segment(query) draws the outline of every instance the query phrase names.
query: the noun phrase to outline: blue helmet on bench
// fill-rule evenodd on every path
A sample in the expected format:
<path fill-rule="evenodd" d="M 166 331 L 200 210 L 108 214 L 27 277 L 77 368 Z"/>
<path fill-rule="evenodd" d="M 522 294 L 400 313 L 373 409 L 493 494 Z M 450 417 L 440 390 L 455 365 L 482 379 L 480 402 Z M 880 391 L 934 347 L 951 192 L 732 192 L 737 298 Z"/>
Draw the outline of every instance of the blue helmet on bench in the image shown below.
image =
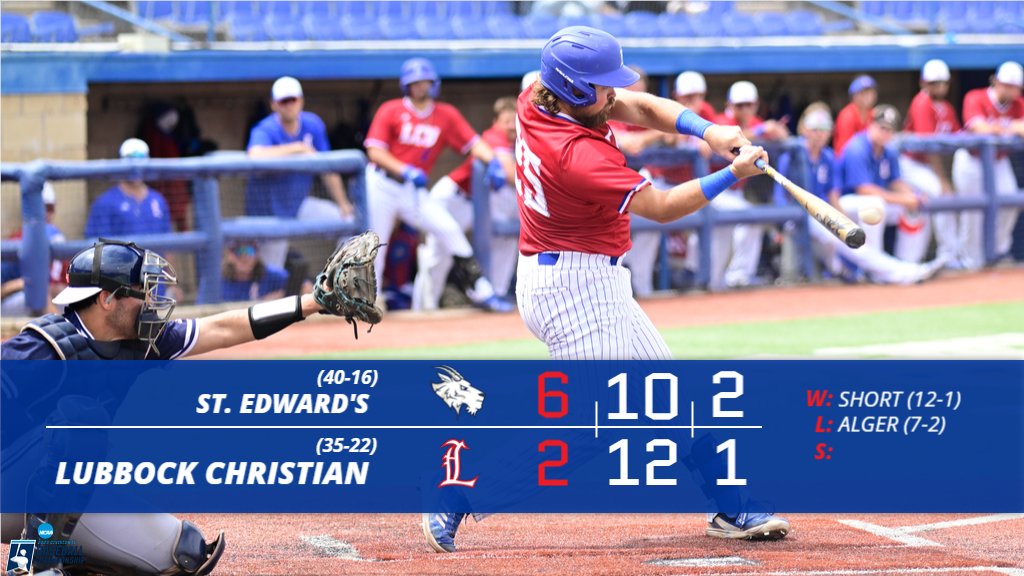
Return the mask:
<path fill-rule="evenodd" d="M 408 95 L 408 88 L 412 83 L 425 80 L 429 80 L 433 83 L 430 90 L 430 97 L 436 99 L 439 94 L 441 81 L 432 63 L 428 60 L 424 58 L 411 58 L 402 64 L 400 76 L 400 83 L 401 89 L 404 95 Z"/>

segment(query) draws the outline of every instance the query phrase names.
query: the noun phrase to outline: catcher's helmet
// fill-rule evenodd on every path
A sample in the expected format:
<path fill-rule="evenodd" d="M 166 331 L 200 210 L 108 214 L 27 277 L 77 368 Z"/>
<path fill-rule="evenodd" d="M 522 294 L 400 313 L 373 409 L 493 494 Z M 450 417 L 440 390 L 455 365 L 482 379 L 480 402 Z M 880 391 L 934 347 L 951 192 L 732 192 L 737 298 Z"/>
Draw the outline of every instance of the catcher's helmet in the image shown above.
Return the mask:
<path fill-rule="evenodd" d="M 413 83 L 418 81 L 429 80 L 433 82 L 430 91 L 431 98 L 438 98 L 441 81 L 433 65 L 429 60 L 422 58 L 413 58 L 405 61 L 402 65 L 400 76 L 400 86 L 403 94 L 408 95 L 408 86 Z"/>
<path fill-rule="evenodd" d="M 160 335 L 176 304 L 174 298 L 165 294 L 166 288 L 177 284 L 175 272 L 166 260 L 154 252 L 139 247 L 133 243 L 101 239 L 91 247 L 76 254 L 70 262 L 67 277 L 68 286 L 52 300 L 55 305 L 62 306 L 83 301 L 105 290 L 115 296 L 126 296 L 144 301 L 136 322 L 138 337 L 154 348 L 155 341 Z"/>
<path fill-rule="evenodd" d="M 596 91 L 593 86 L 627 87 L 640 79 L 637 73 L 624 65 L 621 46 L 613 36 L 604 31 L 584 26 L 570 26 L 555 33 L 542 50 L 540 78 L 542 85 L 568 104 L 579 107 L 588 106 L 596 102 Z"/>

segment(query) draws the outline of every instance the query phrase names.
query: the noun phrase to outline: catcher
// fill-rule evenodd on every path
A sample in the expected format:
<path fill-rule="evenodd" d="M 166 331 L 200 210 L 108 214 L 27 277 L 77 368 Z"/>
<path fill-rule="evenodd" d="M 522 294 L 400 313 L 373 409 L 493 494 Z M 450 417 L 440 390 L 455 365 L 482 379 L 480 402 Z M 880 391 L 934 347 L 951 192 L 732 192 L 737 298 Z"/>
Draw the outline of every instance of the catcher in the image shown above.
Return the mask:
<path fill-rule="evenodd" d="M 381 243 L 376 234 L 367 231 L 337 249 L 318 276 L 313 294 L 288 297 L 198 319 L 169 319 L 177 302 L 166 293 L 177 282 L 174 270 L 162 256 L 131 243 L 102 239 L 73 258 L 68 269 L 68 286 L 53 299 L 55 305 L 65 307 L 63 315 L 48 314 L 30 322 L 18 335 L 0 345 L 2 360 L 172 360 L 265 338 L 316 312 L 341 316 L 354 325 L 359 319 L 372 325 L 381 321 L 383 312 L 375 306 L 376 289 L 373 262 Z M 55 534 L 73 538 L 82 547 L 86 565 L 62 567 L 35 565 L 36 574 L 85 573 L 119 574 L 204 575 L 213 571 L 225 547 L 223 532 L 209 544 L 196 526 L 168 514 L 49 514 L 3 515 L 3 541 L 9 541 L 23 532 L 25 538 L 35 538 L 42 522 L 52 525 Z M 114 416 L 95 400 L 80 396 L 72 410 L 65 404 L 65 413 L 50 415 L 73 424 L 76 417 L 106 420 Z M 48 454 L 21 455 L 45 461 Z"/>

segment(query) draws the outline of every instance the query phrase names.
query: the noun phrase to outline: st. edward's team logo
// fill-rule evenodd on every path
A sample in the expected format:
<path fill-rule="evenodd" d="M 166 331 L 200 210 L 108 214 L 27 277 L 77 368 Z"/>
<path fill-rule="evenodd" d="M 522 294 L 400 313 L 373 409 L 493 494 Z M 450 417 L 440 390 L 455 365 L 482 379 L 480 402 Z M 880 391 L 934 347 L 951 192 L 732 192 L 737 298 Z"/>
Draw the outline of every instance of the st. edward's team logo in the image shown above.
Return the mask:
<path fill-rule="evenodd" d="M 456 370 L 448 366 L 439 366 L 437 376 L 441 382 L 432 383 L 432 388 L 441 400 L 458 415 L 464 406 L 468 414 L 474 416 L 482 407 L 485 395 L 481 390 L 475 387 Z"/>
<path fill-rule="evenodd" d="M 29 567 L 31 566 L 36 544 L 36 540 L 11 540 L 10 545 L 9 554 L 6 566 L 6 571 L 13 571 L 12 574 L 29 574 Z"/>

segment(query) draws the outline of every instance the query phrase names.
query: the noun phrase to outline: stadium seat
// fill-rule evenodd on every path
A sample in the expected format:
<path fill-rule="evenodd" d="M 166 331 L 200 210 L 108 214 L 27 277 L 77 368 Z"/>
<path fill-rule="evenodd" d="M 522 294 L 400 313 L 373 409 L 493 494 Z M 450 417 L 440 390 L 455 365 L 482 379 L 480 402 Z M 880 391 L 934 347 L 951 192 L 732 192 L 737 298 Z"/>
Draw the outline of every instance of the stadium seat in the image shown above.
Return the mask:
<path fill-rule="evenodd" d="M 596 27 L 603 30 L 616 37 L 635 37 L 632 32 L 626 25 L 624 18 L 620 15 L 610 15 L 602 14 L 597 17 Z"/>
<path fill-rule="evenodd" d="M 175 3 L 175 10 L 171 18 L 174 23 L 180 26 L 204 26 L 208 24 L 213 10 L 212 3 L 208 0 L 192 0 L 188 1 L 180 2 Z"/>
<path fill-rule="evenodd" d="M 517 39 L 527 37 L 519 18 L 511 14 L 504 14 L 500 13 L 488 16 L 485 23 L 485 28 L 489 37 L 493 38 L 510 39 Z"/>
<path fill-rule="evenodd" d="M 270 0 L 256 3 L 260 14 L 266 16 L 271 16 L 276 18 L 280 18 L 297 16 L 297 12 L 298 4 L 290 0 Z"/>
<path fill-rule="evenodd" d="M 658 15 L 651 12 L 643 11 L 628 12 L 624 17 L 628 37 L 656 37 L 662 35 L 661 31 L 658 26 Z"/>
<path fill-rule="evenodd" d="M 789 35 L 796 36 L 812 36 L 824 34 L 823 19 L 819 13 L 808 11 L 801 10 L 789 12 L 785 15 L 786 25 Z"/>
<path fill-rule="evenodd" d="M 690 19 L 690 23 L 693 36 L 697 37 L 712 38 L 717 38 L 727 35 L 723 29 L 723 22 L 718 16 L 710 16 L 705 14 Z M 746 34 L 753 34 L 753 30 L 748 30 Z"/>
<path fill-rule="evenodd" d="M 695 36 L 693 20 L 685 14 L 677 13 L 663 13 L 658 18 L 658 27 L 661 36 L 670 38 L 691 37 Z"/>
<path fill-rule="evenodd" d="M 218 22 L 230 22 L 235 16 L 244 17 L 253 17 L 261 14 L 258 3 L 253 0 L 222 0 L 217 3 L 218 12 Z"/>
<path fill-rule="evenodd" d="M 341 20 L 341 25 L 342 33 L 346 40 L 376 40 L 382 38 L 378 21 L 375 17 L 357 16 L 353 14 L 348 16 L 343 16 Z"/>
<path fill-rule="evenodd" d="M 267 33 L 264 24 L 263 18 L 257 15 L 248 15 L 237 13 L 231 16 L 227 23 L 227 36 L 229 40 L 239 42 L 265 42 L 271 39 Z"/>
<path fill-rule="evenodd" d="M 758 28 L 757 23 L 753 15 L 743 12 L 731 12 L 721 16 L 722 34 L 733 37 L 758 36 L 763 35 Z M 706 34 L 695 26 L 695 32 L 704 37 L 717 36 L 717 34 L 714 35 Z M 702 25 L 711 19 L 706 16 L 702 18 Z"/>
<path fill-rule="evenodd" d="M 303 41 L 307 39 L 305 28 L 303 21 L 299 18 L 290 14 L 276 13 L 278 14 L 270 13 L 264 19 L 264 26 L 267 33 L 273 41 Z"/>
<path fill-rule="evenodd" d="M 306 13 L 302 19 L 306 37 L 311 40 L 320 41 L 337 41 L 345 39 L 340 22 L 340 18 L 323 15 L 315 13 Z"/>
<path fill-rule="evenodd" d="M 39 11 L 32 14 L 30 21 L 33 36 L 37 42 L 72 43 L 78 41 L 78 36 L 73 17 L 66 13 L 53 11 Z"/>
<path fill-rule="evenodd" d="M 583 15 L 559 16 L 557 20 L 559 29 L 571 26 L 580 26 L 599 27 L 599 20 L 597 15 L 591 15 L 587 14 Z"/>
<path fill-rule="evenodd" d="M 392 40 L 404 40 L 417 38 L 417 32 L 415 19 L 402 15 L 398 16 L 383 16 L 380 20 L 380 36 L 385 39 Z"/>
<path fill-rule="evenodd" d="M 20 14 L 3 12 L 0 16 L 0 28 L 2 28 L 1 41 L 7 43 L 27 43 L 33 40 L 28 19 Z"/>
<path fill-rule="evenodd" d="M 448 17 L 419 17 L 413 19 L 416 35 L 418 38 L 426 40 L 449 39 L 453 37 L 451 19 Z"/>
<path fill-rule="evenodd" d="M 135 2 L 137 14 L 142 18 L 153 21 L 166 21 L 174 18 L 175 6 L 175 2 L 164 0 L 139 0 Z"/>
<path fill-rule="evenodd" d="M 559 25 L 559 19 L 553 16 L 542 13 L 532 13 L 522 18 L 522 26 L 525 36 L 529 38 L 546 39 L 550 38 L 556 32 L 561 29 Z"/>
<path fill-rule="evenodd" d="M 789 29 L 784 14 L 779 12 L 761 12 L 755 16 L 756 26 L 755 25 L 756 34 L 760 36 L 785 36 L 789 34 Z"/>
<path fill-rule="evenodd" d="M 337 1 L 331 0 L 300 0 L 296 2 L 297 8 L 297 15 L 301 17 L 312 15 L 325 19 L 332 19 L 336 20 L 340 18 L 340 13 Z"/>

